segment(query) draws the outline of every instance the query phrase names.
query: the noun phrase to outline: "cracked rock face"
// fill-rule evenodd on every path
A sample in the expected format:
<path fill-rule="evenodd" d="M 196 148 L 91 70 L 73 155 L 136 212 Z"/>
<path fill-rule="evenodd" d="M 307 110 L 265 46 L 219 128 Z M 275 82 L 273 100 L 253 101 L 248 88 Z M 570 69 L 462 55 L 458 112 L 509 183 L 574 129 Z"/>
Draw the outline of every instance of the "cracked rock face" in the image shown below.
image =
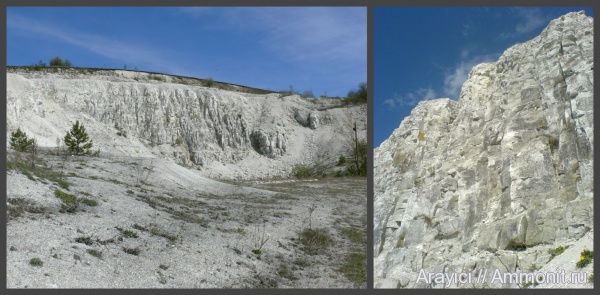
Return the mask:
<path fill-rule="evenodd" d="M 466 272 L 486 268 L 509 272 L 539 270 L 548 259 L 547 250 L 578 239 L 593 227 L 593 19 L 580 12 L 568 14 L 552 21 L 539 37 L 507 49 L 497 62 L 475 65 L 463 86 L 459 100 L 441 99 L 420 102 L 400 126 L 374 153 L 374 219 L 375 287 L 444 287 L 433 284 L 416 283 L 416 277 L 421 269 L 431 272 Z M 510 284 L 489 284 L 485 287 L 517 287 Z"/>

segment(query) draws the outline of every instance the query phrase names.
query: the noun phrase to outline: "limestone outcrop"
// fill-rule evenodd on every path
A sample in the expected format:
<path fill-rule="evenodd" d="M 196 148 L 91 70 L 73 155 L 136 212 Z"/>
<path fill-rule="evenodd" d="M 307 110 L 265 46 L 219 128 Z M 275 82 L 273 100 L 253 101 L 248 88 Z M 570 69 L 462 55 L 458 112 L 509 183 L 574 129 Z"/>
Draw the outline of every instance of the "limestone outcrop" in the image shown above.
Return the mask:
<path fill-rule="evenodd" d="M 170 158 L 183 165 L 199 168 L 211 177 L 236 178 L 256 178 L 288 175 L 295 163 L 310 163 L 321 150 L 329 150 L 332 160 L 345 152 L 343 130 L 353 128 L 349 122 L 357 121 L 362 137 L 366 138 L 366 105 L 338 108 L 339 101 L 331 99 L 306 99 L 296 95 L 283 96 L 278 93 L 262 95 L 211 88 L 179 81 L 178 77 L 138 72 L 114 70 L 96 70 L 73 68 L 43 68 L 39 71 L 9 66 L 7 76 L 7 130 L 12 131 L 19 127 L 31 137 L 35 137 L 42 146 L 51 147 L 59 145 L 64 134 L 77 119 L 84 124 L 99 151 L 120 155 Z M 327 117 L 329 121 L 319 121 L 319 117 Z M 301 113 L 305 122 L 299 121 Z"/>
<path fill-rule="evenodd" d="M 593 19 L 582 12 L 568 14 L 552 21 L 538 37 L 510 48 L 495 62 L 475 65 L 464 84 L 458 101 L 439 99 L 420 102 L 389 138 L 374 151 L 374 219 L 375 287 L 466 287 L 517 287 L 518 284 L 482 283 L 445 285 L 415 281 L 421 269 L 430 273 L 451 273 L 474 272 L 475 277 L 481 269 L 498 270 L 503 273 L 531 272 L 542 268 L 550 258 L 548 251 L 560 245 L 572 244 L 593 228 Z"/>

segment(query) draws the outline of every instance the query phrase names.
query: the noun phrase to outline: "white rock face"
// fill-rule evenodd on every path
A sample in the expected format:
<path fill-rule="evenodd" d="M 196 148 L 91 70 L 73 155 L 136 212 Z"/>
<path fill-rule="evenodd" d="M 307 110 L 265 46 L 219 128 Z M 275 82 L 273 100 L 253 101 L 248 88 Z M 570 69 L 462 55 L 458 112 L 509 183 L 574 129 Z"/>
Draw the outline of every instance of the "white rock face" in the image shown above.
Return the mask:
<path fill-rule="evenodd" d="M 31 137 L 35 137 L 42 146 L 57 146 L 76 119 L 83 123 L 95 144 L 101 151 L 122 155 L 170 158 L 184 165 L 195 166 L 211 177 L 236 178 L 250 178 L 287 176 L 295 163 L 311 163 L 318 154 L 325 153 L 333 160 L 346 151 L 343 134 L 352 130 L 351 122 L 357 121 L 362 137 L 366 138 L 366 105 L 347 108 L 330 108 L 337 103 L 326 99 L 304 99 L 296 95 L 283 97 L 278 94 L 259 95 L 174 83 L 176 77 L 121 71 L 89 71 L 85 69 L 44 69 L 37 71 L 9 67 L 7 78 L 7 142 L 12 131 L 19 127 Z M 299 122 L 299 114 L 304 114 L 305 122 Z"/>
<path fill-rule="evenodd" d="M 481 64 L 473 68 L 462 88 L 459 100 L 441 99 L 420 102 L 394 133 L 374 153 L 374 219 L 375 287 L 426 287 L 443 288 L 442 284 L 415 282 L 420 271 L 444 273 L 491 271 L 497 269 L 502 273 L 520 271 L 528 272 L 542 268 L 549 260 L 548 250 L 573 243 L 593 227 L 593 19 L 580 12 L 568 14 L 552 21 L 539 37 L 507 49 L 497 62 Z M 447 287 L 517 287 L 516 284 L 455 284 Z"/>

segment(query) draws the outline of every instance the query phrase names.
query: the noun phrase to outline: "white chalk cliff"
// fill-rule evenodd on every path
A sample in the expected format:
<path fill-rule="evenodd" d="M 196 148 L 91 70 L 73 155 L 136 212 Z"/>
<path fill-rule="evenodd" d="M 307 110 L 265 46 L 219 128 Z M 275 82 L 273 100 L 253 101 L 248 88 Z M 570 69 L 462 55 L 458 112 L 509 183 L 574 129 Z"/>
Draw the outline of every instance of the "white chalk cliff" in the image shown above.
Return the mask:
<path fill-rule="evenodd" d="M 326 159 L 333 161 L 346 151 L 347 134 L 352 133 L 352 122 L 357 121 L 361 137 L 366 138 L 366 105 L 338 108 L 339 101 L 332 99 L 304 99 L 297 95 L 283 96 L 278 93 L 262 95 L 204 87 L 197 81 L 174 76 L 129 71 L 70 68 L 49 68 L 33 69 L 9 67 L 7 74 L 7 143 L 11 131 L 21 128 L 43 146 L 50 147 L 57 145 L 76 120 L 83 123 L 101 152 L 124 156 L 158 157 L 172 159 L 183 165 L 196 167 L 210 177 L 239 179 L 288 176 L 294 164 Z"/>
<path fill-rule="evenodd" d="M 458 101 L 441 99 L 420 102 L 386 141 L 374 150 L 374 275 L 376 288 L 520 287 L 513 283 L 481 283 L 445 285 L 415 280 L 421 269 L 429 273 L 460 273 L 498 270 L 503 273 L 533 272 L 544 267 L 552 257 L 548 251 L 562 245 L 571 245 L 593 230 L 593 37 L 593 19 L 582 12 L 570 13 L 552 21 L 539 36 L 507 49 L 497 62 L 480 64 L 473 68 L 464 84 Z"/>

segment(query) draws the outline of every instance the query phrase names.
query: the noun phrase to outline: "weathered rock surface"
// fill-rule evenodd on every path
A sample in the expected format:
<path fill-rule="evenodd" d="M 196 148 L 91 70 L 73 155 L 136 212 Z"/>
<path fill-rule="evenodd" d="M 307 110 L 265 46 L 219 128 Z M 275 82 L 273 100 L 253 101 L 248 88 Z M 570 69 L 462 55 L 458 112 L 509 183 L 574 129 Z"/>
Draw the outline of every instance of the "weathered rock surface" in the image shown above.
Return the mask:
<path fill-rule="evenodd" d="M 400 126 L 374 153 L 374 219 L 375 287 L 428 287 L 443 288 L 442 284 L 415 282 L 419 271 L 442 273 L 473 272 L 475 277 L 481 269 L 498 270 L 502 273 L 539 270 L 549 261 L 548 249 L 574 243 L 593 227 L 593 19 L 580 12 L 568 14 L 552 21 L 539 37 L 507 49 L 497 62 L 481 64 L 473 68 L 462 88 L 459 100 L 441 99 L 420 102 Z M 444 287 L 517 287 L 517 284 L 488 282 L 484 283 L 459 284 Z"/>
<path fill-rule="evenodd" d="M 207 176 L 239 179 L 281 176 L 288 176 L 294 164 L 314 162 L 317 155 L 324 154 L 334 162 L 346 149 L 344 134 L 352 130 L 351 122 L 357 121 L 361 137 L 366 138 L 366 105 L 344 108 L 334 108 L 340 102 L 328 99 L 304 99 L 296 95 L 282 97 L 278 93 L 260 95 L 175 83 L 176 77 L 138 72 L 76 69 L 45 69 L 38 71 L 10 67 L 7 74 L 7 130 L 12 131 L 19 127 L 31 137 L 35 137 L 42 146 L 56 146 L 77 119 L 84 124 L 95 144 L 101 151 L 122 155 L 170 158 L 181 164 L 200 168 Z"/>

